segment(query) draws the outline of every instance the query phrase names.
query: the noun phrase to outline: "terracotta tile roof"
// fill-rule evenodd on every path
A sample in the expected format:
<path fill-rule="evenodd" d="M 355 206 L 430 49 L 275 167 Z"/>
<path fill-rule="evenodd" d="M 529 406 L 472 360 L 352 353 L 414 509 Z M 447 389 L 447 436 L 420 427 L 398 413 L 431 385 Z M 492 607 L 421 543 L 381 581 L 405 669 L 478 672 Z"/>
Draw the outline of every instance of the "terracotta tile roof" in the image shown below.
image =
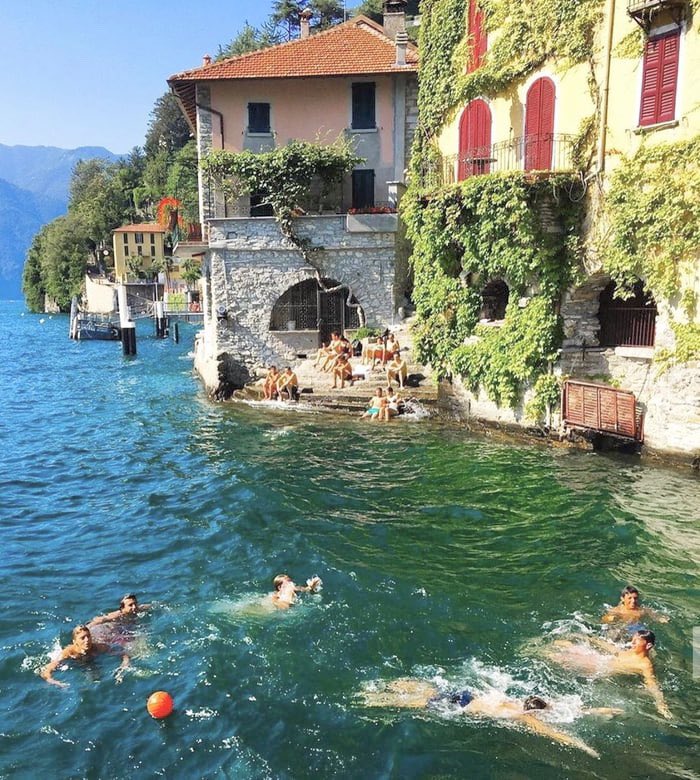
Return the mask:
<path fill-rule="evenodd" d="M 298 78 L 413 72 L 418 68 L 418 49 L 409 42 L 406 54 L 406 65 L 397 67 L 395 43 L 384 34 L 383 27 L 365 16 L 360 15 L 346 22 L 310 36 L 217 62 L 170 76 L 168 82 L 182 102 L 190 120 L 194 122 L 194 92 L 195 82 L 224 80 Z"/>
<path fill-rule="evenodd" d="M 114 233 L 135 233 L 139 232 L 148 233 L 166 233 L 166 228 L 157 223 L 140 223 L 138 224 L 130 224 L 121 226 L 112 231 Z"/>

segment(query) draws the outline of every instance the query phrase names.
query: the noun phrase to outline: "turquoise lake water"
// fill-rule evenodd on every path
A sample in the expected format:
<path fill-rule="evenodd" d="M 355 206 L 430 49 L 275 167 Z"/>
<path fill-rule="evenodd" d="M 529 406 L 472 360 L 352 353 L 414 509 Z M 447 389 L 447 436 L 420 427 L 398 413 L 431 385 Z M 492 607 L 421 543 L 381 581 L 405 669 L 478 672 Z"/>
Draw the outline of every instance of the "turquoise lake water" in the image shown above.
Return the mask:
<path fill-rule="evenodd" d="M 692 628 L 699 624 L 700 481 L 696 475 L 627 458 L 526 446 L 475 436 L 457 426 L 427 422 L 369 426 L 350 418 L 209 402 L 192 372 L 193 329 L 183 326 L 181 344 L 153 339 L 150 323 L 139 326 L 138 357 L 126 360 L 118 343 L 72 343 L 66 316 L 28 315 L 20 303 L 0 302 L 0 533 L 0 577 L 4 603 L 0 619 L 0 777 L 177 778 L 584 778 L 699 777 L 700 680 L 692 678 Z M 657 632 L 656 670 L 675 718 L 665 722 L 636 678 L 588 681 L 544 661 L 540 648 L 566 633 L 600 632 L 599 616 L 628 581 L 640 588 L 647 604 L 671 617 L 669 624 L 650 624 Z M 600 759 L 517 729 L 448 713 L 364 710 L 356 695 L 363 685 L 404 675 L 433 680 L 443 690 L 468 688 L 486 695 L 538 693 L 554 701 L 553 724 L 595 747 Z M 116 685 L 117 657 L 101 656 L 91 668 L 72 666 L 55 674 L 70 688 L 51 687 L 36 674 L 75 625 L 112 608 L 128 590 L 155 607 L 139 619 L 132 667 Z M 302 581 L 318 573 L 325 588 L 288 611 L 269 612 L 261 600 L 279 571 Z M 148 695 L 161 688 L 173 694 L 177 710 L 165 721 L 154 721 L 144 709 Z M 579 717 L 581 706 L 615 706 L 625 713 L 612 721 Z"/>

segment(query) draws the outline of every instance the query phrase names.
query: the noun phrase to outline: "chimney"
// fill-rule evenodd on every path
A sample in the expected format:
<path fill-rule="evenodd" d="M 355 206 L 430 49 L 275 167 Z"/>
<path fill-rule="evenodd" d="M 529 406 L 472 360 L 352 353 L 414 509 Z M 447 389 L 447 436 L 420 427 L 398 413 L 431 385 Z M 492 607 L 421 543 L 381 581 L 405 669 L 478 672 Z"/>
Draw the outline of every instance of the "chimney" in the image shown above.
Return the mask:
<path fill-rule="evenodd" d="M 395 41 L 397 32 L 405 32 L 405 9 L 407 4 L 407 0 L 384 0 L 383 9 L 383 26 L 385 35 L 391 40 Z"/>
<path fill-rule="evenodd" d="M 408 41 L 408 34 L 404 31 L 400 31 L 396 33 L 395 41 L 396 51 L 396 59 L 395 66 L 406 66 L 406 56 Z"/>
<path fill-rule="evenodd" d="M 300 39 L 307 39 L 310 34 L 310 19 L 312 18 L 313 14 L 310 9 L 307 8 L 300 12 Z"/>
<path fill-rule="evenodd" d="M 202 66 L 207 66 L 211 64 L 212 59 L 210 55 L 208 54 L 204 54 L 202 62 Z"/>

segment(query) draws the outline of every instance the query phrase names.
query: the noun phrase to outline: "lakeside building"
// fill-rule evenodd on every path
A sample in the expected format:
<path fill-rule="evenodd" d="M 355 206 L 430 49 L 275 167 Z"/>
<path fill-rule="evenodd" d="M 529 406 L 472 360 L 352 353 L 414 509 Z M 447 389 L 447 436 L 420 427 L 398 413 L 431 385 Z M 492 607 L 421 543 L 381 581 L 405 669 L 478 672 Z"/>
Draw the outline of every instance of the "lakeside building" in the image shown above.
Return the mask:
<path fill-rule="evenodd" d="M 538 371 L 564 377 L 632 392 L 644 417 L 645 442 L 652 448 L 691 456 L 700 454 L 700 367 L 698 360 L 700 273 L 695 213 L 682 213 L 699 175 L 700 122 L 699 99 L 700 44 L 690 3 L 683 0 L 586 0 L 569 9 L 511 6 L 507 15 L 502 0 L 427 0 L 422 4 L 419 133 L 410 197 L 415 200 L 414 231 L 440 223 L 416 254 L 416 299 L 429 301 L 417 311 L 426 329 L 447 316 L 469 320 L 474 292 L 481 296 L 474 322 L 437 345 L 424 336 L 422 350 L 426 359 L 443 360 L 444 373 L 463 379 L 463 398 L 472 416 L 505 424 L 530 425 L 525 412 Z M 487 330 L 505 329 L 516 343 L 518 317 L 543 298 L 564 328 L 555 350 L 539 354 L 540 365 L 521 369 L 525 393 L 509 404 L 497 396 L 511 367 L 495 364 L 494 351 L 509 347 Z M 524 194 L 510 232 L 499 233 L 498 197 L 515 181 Z M 525 257 L 522 241 L 530 221 L 551 255 L 531 253 L 525 279 L 513 257 Z M 580 241 L 578 268 L 555 279 L 552 258 L 564 267 L 574 239 Z M 478 189 L 493 205 L 475 217 Z M 579 204 L 579 228 L 575 229 L 566 213 Z M 628 297 L 620 300 L 616 282 L 625 279 Z M 485 252 L 480 244 L 491 229 L 491 242 Z M 511 363 L 517 363 L 524 349 L 515 348 Z"/>
<path fill-rule="evenodd" d="M 139 278 L 152 277 L 154 273 L 153 269 L 161 266 L 165 258 L 165 239 L 166 229 L 162 225 L 155 223 L 124 224 L 112 232 L 113 242 L 114 272 L 116 281 L 120 283 L 135 281 L 135 277 Z M 138 271 L 135 276 L 134 269 Z"/>
<path fill-rule="evenodd" d="M 294 218 L 294 228 L 300 239 L 314 245 L 313 261 L 285 238 L 270 207 L 257 192 L 240 192 L 229 198 L 200 167 L 199 192 L 202 228 L 204 335 L 197 343 L 195 365 L 210 392 L 221 396 L 244 384 L 259 368 L 270 363 L 289 363 L 314 350 L 335 330 L 353 330 L 364 320 L 371 326 L 390 327 L 409 290 L 408 249 L 396 209 L 405 188 L 405 174 L 417 118 L 417 53 L 405 31 L 404 0 L 386 1 L 382 26 L 362 15 L 319 33 L 310 34 L 308 12 L 302 13 L 300 39 L 214 63 L 206 56 L 201 67 L 174 75 L 168 81 L 195 135 L 200 162 L 213 150 L 262 153 L 285 147 L 291 140 L 327 145 L 344 138 L 361 160 L 332 193 L 312 193 Z"/>

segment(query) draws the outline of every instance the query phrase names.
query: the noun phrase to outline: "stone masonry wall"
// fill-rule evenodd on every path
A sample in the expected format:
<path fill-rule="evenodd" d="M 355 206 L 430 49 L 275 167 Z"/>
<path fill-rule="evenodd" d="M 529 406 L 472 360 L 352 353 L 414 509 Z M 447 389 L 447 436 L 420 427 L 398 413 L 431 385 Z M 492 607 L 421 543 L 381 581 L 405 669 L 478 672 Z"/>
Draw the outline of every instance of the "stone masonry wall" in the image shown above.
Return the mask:
<path fill-rule="evenodd" d="M 272 362 L 285 364 L 295 357 L 289 346 L 269 328 L 273 306 L 281 295 L 292 286 L 315 275 L 314 268 L 305 263 L 300 252 L 283 237 L 274 218 L 214 219 L 210 224 L 210 254 L 212 305 L 214 313 L 221 308 L 227 312 L 227 319 L 218 321 L 214 350 L 218 353 L 226 352 L 250 371 Z M 364 310 L 368 325 L 385 326 L 391 324 L 395 308 L 394 289 L 396 229 L 388 230 L 386 215 L 376 223 L 384 229 L 376 232 L 370 229 L 353 232 L 346 231 L 346 216 L 333 215 L 297 218 L 295 226 L 299 235 L 312 241 L 313 245 L 324 249 L 314 253 L 313 261 L 321 270 L 323 276 L 349 285 Z M 371 215 L 363 217 L 371 228 Z"/>

